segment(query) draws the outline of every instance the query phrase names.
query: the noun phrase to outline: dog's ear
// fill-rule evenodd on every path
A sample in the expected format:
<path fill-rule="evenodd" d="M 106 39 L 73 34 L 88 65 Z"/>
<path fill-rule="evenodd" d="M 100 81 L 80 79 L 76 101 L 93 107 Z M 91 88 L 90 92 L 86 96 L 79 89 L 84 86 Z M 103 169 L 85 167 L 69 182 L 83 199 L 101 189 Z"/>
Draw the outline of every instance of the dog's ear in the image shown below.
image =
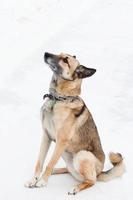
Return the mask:
<path fill-rule="evenodd" d="M 82 65 L 79 65 L 76 69 L 76 71 L 75 71 L 79 79 L 80 78 L 84 78 L 92 76 L 96 71 L 96 69 L 90 68 L 88 68 Z"/>

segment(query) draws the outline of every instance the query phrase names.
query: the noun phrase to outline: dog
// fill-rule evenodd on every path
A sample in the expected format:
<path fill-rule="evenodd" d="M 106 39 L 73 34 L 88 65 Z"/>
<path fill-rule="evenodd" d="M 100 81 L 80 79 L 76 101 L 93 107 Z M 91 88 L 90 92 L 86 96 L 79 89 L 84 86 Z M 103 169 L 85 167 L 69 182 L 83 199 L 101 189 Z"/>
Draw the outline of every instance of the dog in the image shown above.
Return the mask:
<path fill-rule="evenodd" d="M 79 96 L 81 91 L 81 84 L 83 79 L 92 76 L 96 71 L 96 69 L 86 67 L 80 64 L 76 57 L 71 55 L 62 53 L 58 55 L 51 54 L 46 52 L 44 55 L 44 60 L 49 66 L 53 72 L 52 80 L 51 81 L 49 90 L 49 94 L 44 95 L 45 101 L 41 109 L 43 133 L 39 156 L 35 168 L 35 172 L 33 177 L 30 181 L 26 182 L 25 186 L 30 188 L 37 187 L 42 187 L 47 185 L 48 179 L 51 174 L 57 174 L 70 173 L 75 179 L 79 181 L 79 184 L 75 186 L 70 190 L 68 194 L 74 195 L 80 191 L 90 187 L 94 185 L 97 180 L 102 181 L 107 181 L 113 179 L 113 178 L 122 176 L 125 170 L 122 154 L 118 153 L 110 153 L 109 158 L 113 166 L 109 171 L 103 171 L 105 159 L 105 155 L 103 150 L 97 128 L 94 121 L 92 116 L 81 97 Z M 45 159 L 49 148 L 52 141 L 56 143 L 54 151 L 48 164 L 44 172 L 42 172 Z M 66 168 L 54 168 L 61 156 L 66 164 Z"/>

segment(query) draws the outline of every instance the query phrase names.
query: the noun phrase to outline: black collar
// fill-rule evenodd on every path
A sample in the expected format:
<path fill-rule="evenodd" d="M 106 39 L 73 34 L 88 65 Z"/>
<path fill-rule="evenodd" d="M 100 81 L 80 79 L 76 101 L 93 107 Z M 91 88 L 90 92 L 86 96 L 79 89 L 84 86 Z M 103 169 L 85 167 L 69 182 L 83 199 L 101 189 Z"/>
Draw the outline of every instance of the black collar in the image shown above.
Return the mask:
<path fill-rule="evenodd" d="M 58 95 L 54 95 L 50 93 L 51 94 L 45 94 L 43 97 L 43 99 L 48 98 L 51 100 L 62 101 L 67 101 L 74 102 L 72 101 L 76 100 L 80 98 L 77 96 L 64 96 Z"/>

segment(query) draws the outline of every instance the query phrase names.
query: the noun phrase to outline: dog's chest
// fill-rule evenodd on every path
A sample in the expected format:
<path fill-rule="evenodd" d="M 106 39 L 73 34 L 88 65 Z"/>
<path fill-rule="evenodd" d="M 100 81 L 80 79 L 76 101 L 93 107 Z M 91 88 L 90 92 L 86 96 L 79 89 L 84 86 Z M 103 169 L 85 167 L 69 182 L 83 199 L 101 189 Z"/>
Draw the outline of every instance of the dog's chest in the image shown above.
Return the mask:
<path fill-rule="evenodd" d="M 46 130 L 51 140 L 56 140 L 57 136 L 59 130 L 63 129 L 63 124 L 66 123 L 66 118 L 67 120 L 70 113 L 70 109 L 68 109 L 65 102 L 57 101 L 48 99 L 43 105 L 41 111 L 42 109 L 42 125 L 44 130 Z M 63 135 L 63 130 L 62 133 Z"/>

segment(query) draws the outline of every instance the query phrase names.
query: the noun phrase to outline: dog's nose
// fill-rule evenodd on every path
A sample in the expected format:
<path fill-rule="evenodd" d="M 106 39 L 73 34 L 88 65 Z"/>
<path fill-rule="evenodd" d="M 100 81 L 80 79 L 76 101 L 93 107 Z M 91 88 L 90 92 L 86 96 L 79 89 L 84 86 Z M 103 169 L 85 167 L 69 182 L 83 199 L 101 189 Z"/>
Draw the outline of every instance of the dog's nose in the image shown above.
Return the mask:
<path fill-rule="evenodd" d="M 46 52 L 44 54 L 45 59 L 46 57 L 47 59 L 50 55 L 50 53 Z"/>
<path fill-rule="evenodd" d="M 50 56 L 49 55 L 48 51 L 47 53 L 46 51 L 44 55 L 46 56 L 44 57 L 46 57 Z"/>

